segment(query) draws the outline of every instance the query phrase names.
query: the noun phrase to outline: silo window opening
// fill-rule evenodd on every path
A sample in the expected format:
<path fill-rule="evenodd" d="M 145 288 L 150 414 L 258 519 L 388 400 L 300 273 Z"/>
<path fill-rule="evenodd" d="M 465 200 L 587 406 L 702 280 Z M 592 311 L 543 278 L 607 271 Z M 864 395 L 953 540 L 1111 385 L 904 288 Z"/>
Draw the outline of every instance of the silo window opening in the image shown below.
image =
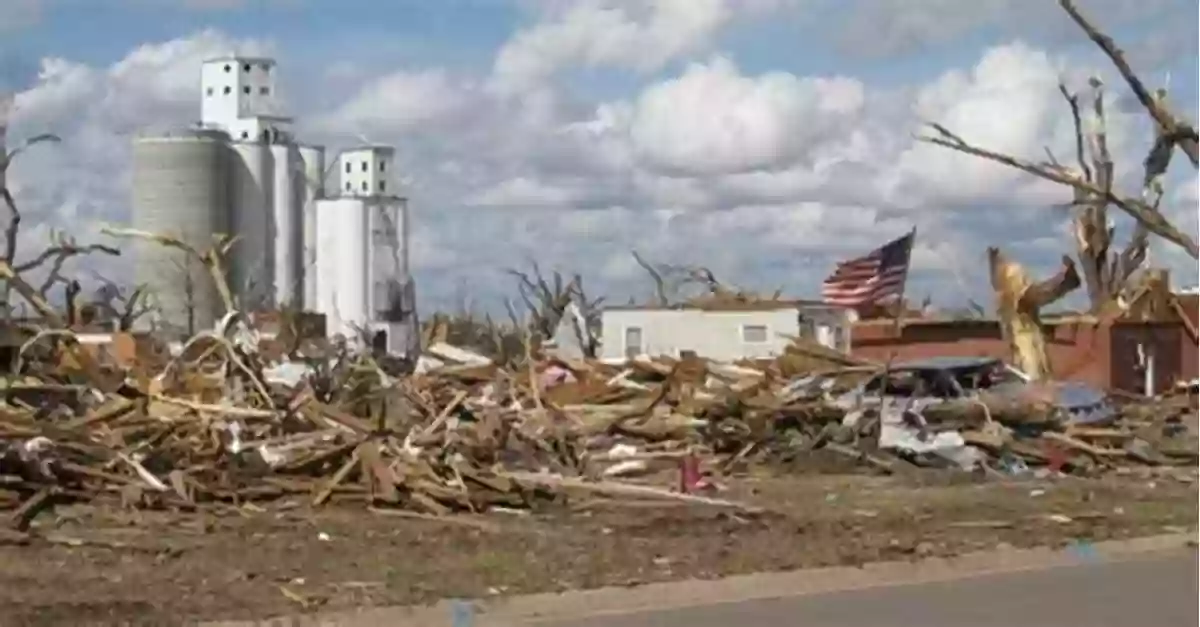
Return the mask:
<path fill-rule="evenodd" d="M 388 340 L 388 336 L 387 332 L 383 330 L 379 330 L 373 334 L 371 342 L 373 350 L 380 353 L 385 353 L 387 350 Z"/>

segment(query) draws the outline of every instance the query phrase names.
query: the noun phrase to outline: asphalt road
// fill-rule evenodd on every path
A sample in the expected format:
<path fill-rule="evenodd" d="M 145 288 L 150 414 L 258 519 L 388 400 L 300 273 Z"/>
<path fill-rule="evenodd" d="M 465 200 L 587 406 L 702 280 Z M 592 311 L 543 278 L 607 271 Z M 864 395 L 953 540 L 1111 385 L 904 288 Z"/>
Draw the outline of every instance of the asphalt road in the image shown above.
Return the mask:
<path fill-rule="evenodd" d="M 920 625 L 924 627 L 1093 627 L 1194 627 L 1198 623 L 1197 600 L 1198 583 L 1196 553 L 1116 562 L 1105 562 L 906 586 L 894 586 L 779 599 L 753 601 L 626 615 L 615 615 L 558 623 L 540 623 L 552 627 L 905 627 Z"/>

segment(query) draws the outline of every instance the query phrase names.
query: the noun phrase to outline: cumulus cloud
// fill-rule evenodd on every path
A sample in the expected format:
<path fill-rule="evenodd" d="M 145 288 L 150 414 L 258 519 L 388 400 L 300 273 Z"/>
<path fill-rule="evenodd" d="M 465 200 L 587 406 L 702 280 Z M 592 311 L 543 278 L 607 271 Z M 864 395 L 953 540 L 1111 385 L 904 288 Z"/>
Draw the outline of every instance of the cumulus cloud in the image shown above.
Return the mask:
<path fill-rule="evenodd" d="M 370 81 L 349 100 L 313 122 L 313 128 L 325 132 L 343 132 L 350 130 L 360 133 L 402 133 L 415 126 L 439 119 L 445 119 L 460 111 L 470 98 L 467 86 L 456 84 L 446 72 L 434 69 L 420 72 L 395 72 Z"/>
<path fill-rule="evenodd" d="M 136 133 L 186 126 L 198 118 L 198 67 L 203 59 L 236 51 L 254 54 L 270 50 L 260 42 L 235 40 L 214 31 L 203 31 L 189 38 L 139 46 L 110 67 L 98 67 L 64 59 L 44 58 L 35 84 L 16 94 L 9 137 L 13 141 L 50 131 L 62 137 L 62 144 L 44 144 L 22 154 L 10 168 L 8 183 L 23 214 L 23 255 L 38 251 L 42 243 L 40 235 L 57 228 L 85 239 L 98 238 L 101 226 L 129 220 L 130 142 Z M 106 272 L 119 272 L 124 267 L 110 259 L 97 259 Z"/>
<path fill-rule="evenodd" d="M 783 71 L 745 78 L 730 60 L 718 57 L 706 64 L 693 64 L 678 78 L 661 83 L 645 91 L 639 99 L 630 131 L 636 151 L 651 167 L 689 175 L 734 173 L 782 168 L 798 162 L 827 140 L 844 137 L 846 128 L 852 126 L 864 103 L 864 88 L 860 82 L 846 78 L 799 78 Z"/>
<path fill-rule="evenodd" d="M 504 45 L 495 59 L 492 86 L 503 93 L 517 93 L 536 87 L 562 69 L 573 65 L 621 67 L 645 72 L 659 69 L 669 61 L 705 48 L 720 29 L 732 17 L 732 9 L 726 0 L 636 0 L 617 1 L 583 0 L 569 5 L 553 4 L 545 18 L 533 26 L 519 32 Z"/>
<path fill-rule="evenodd" d="M 862 78 L 741 69 L 731 56 L 709 52 L 721 27 L 746 11 L 776 11 L 786 1 L 590 0 L 543 6 L 543 21 L 515 34 L 498 52 L 490 74 L 478 75 L 436 67 L 405 67 L 368 77 L 339 64 L 304 69 L 317 90 L 346 85 L 345 97 L 317 110 L 298 102 L 295 110 L 305 139 L 328 141 L 331 151 L 362 139 L 395 144 L 414 209 L 413 260 L 425 306 L 452 306 L 466 289 L 480 302 L 497 304 L 512 291 L 499 269 L 522 265 L 527 259 L 584 273 L 597 293 L 642 295 L 650 287 L 628 252 L 635 248 L 654 260 L 705 265 L 730 282 L 812 296 L 836 259 L 861 253 L 918 226 L 911 294 L 931 293 L 949 300 L 986 299 L 984 246 L 1001 243 L 1037 272 L 1070 247 L 1062 226 L 1068 214 L 1047 209 L 1070 194 L 993 165 L 912 140 L 924 120 L 942 122 L 972 142 L 1037 159 L 1046 145 L 1069 161 L 1070 118 L 1056 86 L 1064 67 L 1058 57 L 1024 42 L 993 46 L 918 84 L 881 86 Z M 15 166 L 14 186 L 31 222 L 59 226 L 121 221 L 128 217 L 129 140 L 136 131 L 188 124 L 199 111 L 194 85 L 200 59 L 233 51 L 270 52 L 269 47 L 206 31 L 186 38 L 138 47 L 108 68 L 65 59 L 45 59 L 35 85 L 19 94 L 15 136 L 51 131 L 63 133 L 66 145 L 31 152 Z M 642 76 L 636 91 L 598 103 L 579 99 L 553 78 L 564 69 L 592 64 L 660 72 L 677 60 L 691 61 L 664 77 Z M 1113 112 L 1113 149 L 1124 174 L 1137 170 L 1149 136 L 1138 111 Z M 1195 229 L 1195 173 L 1164 209 Z M 526 85 L 519 98 L 496 87 Z M 280 66 L 286 74 L 290 58 L 280 54 Z"/>
<path fill-rule="evenodd" d="M 840 30 L 835 31 L 844 52 L 872 57 L 881 57 L 933 49 L 958 42 L 984 28 L 996 29 L 1005 36 L 1036 36 L 1054 41 L 1079 38 L 1078 30 L 1055 2 L 1030 2 L 1026 0 L 975 0 L 968 2 L 953 0 L 855 0 L 851 9 L 844 12 Z M 1101 20 L 1109 28 L 1174 14 L 1190 25 L 1195 23 L 1194 16 L 1189 20 L 1182 16 L 1196 15 L 1196 4 L 1190 0 L 1080 0 L 1079 5 L 1089 14 Z"/>

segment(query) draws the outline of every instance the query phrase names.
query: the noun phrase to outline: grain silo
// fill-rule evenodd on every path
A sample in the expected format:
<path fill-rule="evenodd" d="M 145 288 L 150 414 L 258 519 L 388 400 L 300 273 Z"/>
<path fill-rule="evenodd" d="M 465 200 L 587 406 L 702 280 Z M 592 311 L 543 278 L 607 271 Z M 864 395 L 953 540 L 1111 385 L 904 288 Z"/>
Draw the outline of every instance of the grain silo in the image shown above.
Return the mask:
<path fill-rule="evenodd" d="M 316 283 L 317 297 L 313 308 L 326 315 L 326 329 L 330 336 L 340 334 L 350 339 L 356 338 L 357 329 L 366 325 L 372 319 L 370 245 L 370 214 L 366 199 L 342 198 L 319 200 L 316 204 L 316 221 L 315 234 L 317 245 Z"/>
<path fill-rule="evenodd" d="M 323 147 L 302 145 L 297 148 L 303 165 L 303 177 L 296 177 L 296 183 L 301 186 L 300 196 L 303 221 L 301 275 L 303 279 L 303 305 L 305 309 L 314 309 L 317 297 L 316 282 L 317 221 L 316 201 L 324 197 L 325 153 Z"/>
<path fill-rule="evenodd" d="M 303 165 L 297 148 L 292 143 L 278 143 L 270 146 L 274 169 L 272 210 L 273 238 L 273 266 L 274 304 L 281 306 L 287 304 L 296 305 L 300 304 L 302 292 L 303 236 L 303 226 L 301 186 L 297 183 L 303 179 Z"/>
<path fill-rule="evenodd" d="M 206 251 L 212 247 L 215 235 L 228 232 L 229 154 L 224 133 L 217 131 L 187 131 L 165 136 L 137 138 L 133 147 L 133 222 L 136 229 L 177 238 L 198 251 Z M 145 286 L 157 307 L 157 319 L 164 328 L 191 333 L 202 328 L 210 328 L 223 312 L 223 306 L 213 280 L 199 260 L 181 251 L 149 242 L 137 242 L 136 282 Z"/>
<path fill-rule="evenodd" d="M 232 232 L 238 239 L 232 250 L 228 260 L 231 288 L 239 297 L 241 310 L 251 311 L 269 307 L 272 299 L 274 274 L 272 205 L 274 180 L 274 164 L 271 146 L 255 141 L 231 142 L 231 199 L 229 204 Z"/>

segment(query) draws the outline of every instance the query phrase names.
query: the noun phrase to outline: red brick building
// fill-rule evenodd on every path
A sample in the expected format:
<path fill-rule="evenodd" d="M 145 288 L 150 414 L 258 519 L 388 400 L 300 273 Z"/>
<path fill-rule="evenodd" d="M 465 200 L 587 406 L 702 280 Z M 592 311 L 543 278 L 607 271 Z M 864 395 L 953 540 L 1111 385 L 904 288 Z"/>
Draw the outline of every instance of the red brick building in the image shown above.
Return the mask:
<path fill-rule="evenodd" d="M 1143 291 L 1120 314 L 1105 316 L 1066 316 L 1044 321 L 1051 367 L 1057 379 L 1085 381 L 1106 389 L 1140 392 L 1146 378 L 1140 355 L 1153 355 L 1153 380 L 1155 392 L 1165 391 L 1179 381 L 1198 377 L 1197 321 L 1200 303 L 1196 295 L 1165 294 L 1162 298 Z M 856 322 L 852 331 L 852 351 L 854 355 L 879 361 L 937 356 L 986 356 L 1009 359 L 1008 348 L 1001 336 L 999 325 L 995 320 L 947 320 L 923 319 L 905 320 L 898 330 L 893 320 L 878 319 Z"/>

